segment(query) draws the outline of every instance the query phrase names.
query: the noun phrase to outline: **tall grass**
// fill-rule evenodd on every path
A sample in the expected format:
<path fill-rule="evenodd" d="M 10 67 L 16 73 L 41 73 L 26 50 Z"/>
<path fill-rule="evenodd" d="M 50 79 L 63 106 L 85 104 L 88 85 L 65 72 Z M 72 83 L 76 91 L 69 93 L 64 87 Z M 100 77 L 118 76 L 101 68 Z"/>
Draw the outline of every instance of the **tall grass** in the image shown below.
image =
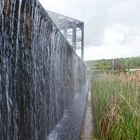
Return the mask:
<path fill-rule="evenodd" d="M 114 76 L 110 74 L 99 74 L 95 76 L 97 78 L 93 77 L 92 82 L 92 95 L 93 103 L 94 123 L 94 133 L 97 139 L 104 140 L 140 140 L 140 87 L 139 83 L 134 81 L 130 78 L 128 74 L 126 79 L 124 75 L 124 77 L 119 75 L 118 76 Z M 137 76 L 136 80 L 139 81 L 137 78 L 140 78 L 138 77 Z"/>

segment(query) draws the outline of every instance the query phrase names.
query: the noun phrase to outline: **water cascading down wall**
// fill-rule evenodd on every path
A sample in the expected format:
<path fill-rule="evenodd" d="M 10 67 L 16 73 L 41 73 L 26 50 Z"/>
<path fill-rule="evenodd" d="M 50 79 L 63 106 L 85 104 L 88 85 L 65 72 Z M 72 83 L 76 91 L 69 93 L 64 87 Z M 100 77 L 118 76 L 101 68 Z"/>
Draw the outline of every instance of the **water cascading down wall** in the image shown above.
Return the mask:
<path fill-rule="evenodd" d="M 37 0 L 1 0 L 0 3 L 0 140 L 45 140 L 45 138 L 51 131 L 57 123 L 61 119 L 66 108 L 68 108 L 73 99 L 74 95 L 80 92 L 81 87 L 85 84 L 86 74 L 85 76 L 86 67 L 66 40 L 52 21 L 46 12 Z"/>

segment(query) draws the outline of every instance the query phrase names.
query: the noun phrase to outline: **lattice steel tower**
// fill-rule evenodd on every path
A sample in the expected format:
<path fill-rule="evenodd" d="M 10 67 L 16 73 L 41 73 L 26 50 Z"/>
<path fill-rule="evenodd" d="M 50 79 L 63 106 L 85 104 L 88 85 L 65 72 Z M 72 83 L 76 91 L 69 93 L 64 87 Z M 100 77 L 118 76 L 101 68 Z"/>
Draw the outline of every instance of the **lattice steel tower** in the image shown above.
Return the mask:
<path fill-rule="evenodd" d="M 77 49 L 81 49 L 81 57 L 83 61 L 84 59 L 84 22 L 78 20 L 73 18 L 62 15 L 51 11 L 47 11 L 49 15 L 55 23 L 59 29 L 63 34 L 64 36 L 76 52 Z"/>

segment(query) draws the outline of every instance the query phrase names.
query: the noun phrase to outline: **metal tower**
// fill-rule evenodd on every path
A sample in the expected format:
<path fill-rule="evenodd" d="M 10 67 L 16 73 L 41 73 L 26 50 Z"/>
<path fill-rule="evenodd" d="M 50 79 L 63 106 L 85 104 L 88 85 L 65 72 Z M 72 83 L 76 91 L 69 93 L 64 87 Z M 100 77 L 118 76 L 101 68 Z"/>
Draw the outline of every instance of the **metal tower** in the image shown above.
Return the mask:
<path fill-rule="evenodd" d="M 66 39 L 73 48 L 75 51 L 79 49 L 81 49 L 81 57 L 83 61 L 84 59 L 84 22 L 78 20 L 73 18 L 62 15 L 51 11 L 47 11 L 49 15 L 55 23 L 59 29 L 63 34 Z"/>

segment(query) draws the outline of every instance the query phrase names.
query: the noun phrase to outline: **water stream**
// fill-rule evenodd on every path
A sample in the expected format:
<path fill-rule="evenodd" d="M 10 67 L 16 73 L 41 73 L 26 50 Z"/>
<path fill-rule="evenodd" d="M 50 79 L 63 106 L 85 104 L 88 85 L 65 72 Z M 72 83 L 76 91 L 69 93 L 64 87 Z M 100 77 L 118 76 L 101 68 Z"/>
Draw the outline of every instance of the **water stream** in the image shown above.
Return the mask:
<path fill-rule="evenodd" d="M 57 138 L 62 140 L 63 133 L 69 137 L 75 134 L 75 137 L 71 140 L 77 140 L 77 135 L 79 136 L 81 123 L 85 101 L 85 94 L 83 85 L 85 85 L 86 79 L 86 67 L 81 59 L 78 57 L 73 49 L 56 26 L 47 13 L 37 0 L 1 0 L 0 3 L 0 140 L 44 140 L 51 133 L 54 128 L 54 132 L 62 130 L 62 133 L 57 133 Z M 61 126 L 64 129 L 57 129 Z"/>

